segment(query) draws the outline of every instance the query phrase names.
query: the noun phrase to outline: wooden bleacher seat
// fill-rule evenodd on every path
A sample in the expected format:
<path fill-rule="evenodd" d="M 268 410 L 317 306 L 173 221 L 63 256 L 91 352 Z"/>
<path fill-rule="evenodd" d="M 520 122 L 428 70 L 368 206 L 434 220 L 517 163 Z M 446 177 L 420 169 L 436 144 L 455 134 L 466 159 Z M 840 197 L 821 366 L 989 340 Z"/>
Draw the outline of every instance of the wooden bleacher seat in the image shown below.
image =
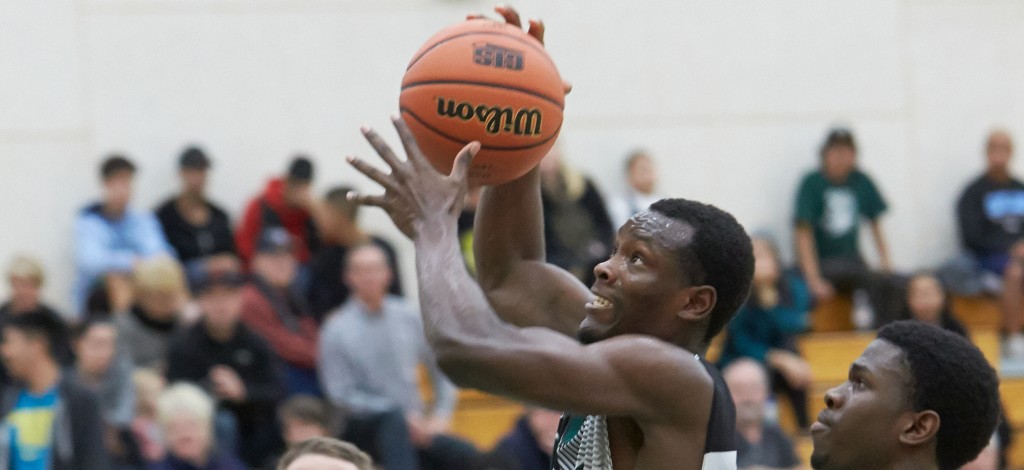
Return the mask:
<path fill-rule="evenodd" d="M 852 298 L 848 295 L 838 295 L 832 299 L 827 301 L 818 302 L 810 315 L 811 331 L 818 333 L 853 331 L 855 329 L 852 320 Z"/>
<path fill-rule="evenodd" d="M 998 331 L 1001 326 L 1001 310 L 999 302 L 996 298 L 988 296 L 978 296 L 966 297 L 954 296 L 952 299 L 952 310 L 956 316 L 964 325 L 969 331 L 984 330 Z"/>
<path fill-rule="evenodd" d="M 490 450 L 502 436 L 510 430 L 519 416 L 523 411 L 523 405 L 500 397 L 469 389 L 459 389 L 459 402 L 452 417 L 452 433 L 469 441 L 482 450 Z M 431 404 L 433 400 L 433 390 L 430 383 L 429 375 L 422 365 L 419 369 L 419 383 L 421 396 L 426 404 Z"/>

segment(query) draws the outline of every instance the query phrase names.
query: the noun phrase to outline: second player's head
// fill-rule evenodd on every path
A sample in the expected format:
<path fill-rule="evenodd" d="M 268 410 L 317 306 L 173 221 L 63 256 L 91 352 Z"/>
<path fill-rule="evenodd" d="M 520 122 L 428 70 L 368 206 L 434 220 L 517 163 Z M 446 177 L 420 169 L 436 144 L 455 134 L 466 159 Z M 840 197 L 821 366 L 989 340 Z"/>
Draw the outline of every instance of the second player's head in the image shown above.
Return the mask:
<path fill-rule="evenodd" d="M 577 334 L 583 342 L 589 343 L 621 334 L 646 334 L 687 347 L 696 347 L 705 343 L 721 330 L 748 296 L 753 272 L 753 259 L 751 241 L 742 226 L 728 213 L 709 205 L 683 199 L 663 199 L 633 217 L 620 228 L 611 258 L 595 267 L 596 280 L 592 291 L 599 297 L 588 306 L 588 313 Z"/>
<path fill-rule="evenodd" d="M 825 397 L 826 407 L 811 430 L 814 446 L 811 462 L 813 469 L 824 470 L 874 468 L 878 469 L 932 467 L 955 469 L 972 460 L 987 445 L 996 426 L 999 414 L 998 378 L 981 352 L 965 338 L 933 326 L 913 321 L 900 321 L 885 327 L 852 365 L 846 382 L 828 391 Z"/>

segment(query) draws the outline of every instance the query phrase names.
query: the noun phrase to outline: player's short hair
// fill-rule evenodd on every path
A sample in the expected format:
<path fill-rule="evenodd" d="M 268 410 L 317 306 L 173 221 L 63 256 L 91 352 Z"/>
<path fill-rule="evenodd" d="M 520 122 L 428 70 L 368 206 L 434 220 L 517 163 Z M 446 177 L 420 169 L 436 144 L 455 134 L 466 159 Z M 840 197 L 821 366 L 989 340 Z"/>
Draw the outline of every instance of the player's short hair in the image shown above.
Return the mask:
<path fill-rule="evenodd" d="M 136 171 L 136 166 L 129 159 L 122 155 L 118 154 L 113 154 L 104 160 L 100 168 L 100 175 L 102 180 L 105 181 L 114 176 L 123 172 L 127 172 L 133 175 Z"/>
<path fill-rule="evenodd" d="M 294 446 L 282 457 L 277 466 L 277 470 L 285 470 L 302 455 L 320 455 L 337 459 L 352 463 L 360 470 L 373 470 L 373 463 L 371 458 L 355 446 L 347 442 L 325 437 L 316 437 L 300 443 Z"/>
<path fill-rule="evenodd" d="M 979 349 L 963 337 L 935 326 L 913 321 L 898 321 L 883 327 L 878 333 L 878 338 L 894 345 L 902 350 L 911 380 L 906 394 L 909 405 L 916 411 L 931 410 L 940 416 L 940 427 L 936 436 L 936 458 L 940 469 L 956 469 L 972 460 L 987 446 L 999 420 L 1000 406 L 997 375 Z"/>
<path fill-rule="evenodd" d="M 709 285 L 716 290 L 717 302 L 710 314 L 710 319 L 703 340 L 706 343 L 719 333 L 749 296 L 754 268 L 754 260 L 751 240 L 744 229 L 731 214 L 711 205 L 684 199 L 673 198 L 659 200 L 651 205 L 650 209 L 689 225 L 694 229 L 693 241 L 678 251 L 681 270 L 689 274 L 692 281 Z"/>

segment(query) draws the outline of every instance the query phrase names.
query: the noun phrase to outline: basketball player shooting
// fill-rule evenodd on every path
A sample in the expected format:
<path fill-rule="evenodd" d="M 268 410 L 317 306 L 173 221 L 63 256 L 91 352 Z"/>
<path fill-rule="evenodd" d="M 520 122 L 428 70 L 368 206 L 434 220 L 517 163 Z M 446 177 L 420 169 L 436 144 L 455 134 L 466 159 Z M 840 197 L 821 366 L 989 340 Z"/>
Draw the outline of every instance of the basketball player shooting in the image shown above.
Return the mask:
<path fill-rule="evenodd" d="M 552 461 L 554 469 L 735 469 L 734 407 L 718 370 L 698 357 L 747 297 L 753 272 L 752 248 L 747 234 L 731 215 L 711 206 L 681 199 L 665 199 L 633 217 L 619 229 L 611 258 L 595 267 L 596 282 L 590 290 L 568 273 L 545 263 L 538 169 L 510 183 L 487 189 L 478 209 L 475 235 L 478 282 L 467 273 L 459 249 L 456 223 L 467 188 L 469 166 L 480 145 L 473 141 L 458 153 L 450 176 L 439 174 L 425 158 L 406 124 L 399 117 L 393 120 L 408 158 L 402 161 L 375 131 L 365 128 L 363 134 L 392 171 L 388 174 L 357 158 L 349 157 L 350 164 L 386 189 L 383 195 L 350 195 L 359 203 L 383 208 L 402 231 L 414 241 L 424 330 L 442 368 L 456 384 L 565 412 Z M 519 25 L 518 15 L 510 9 L 497 9 L 510 24 Z M 530 35 L 542 39 L 542 25 L 531 21 Z"/>

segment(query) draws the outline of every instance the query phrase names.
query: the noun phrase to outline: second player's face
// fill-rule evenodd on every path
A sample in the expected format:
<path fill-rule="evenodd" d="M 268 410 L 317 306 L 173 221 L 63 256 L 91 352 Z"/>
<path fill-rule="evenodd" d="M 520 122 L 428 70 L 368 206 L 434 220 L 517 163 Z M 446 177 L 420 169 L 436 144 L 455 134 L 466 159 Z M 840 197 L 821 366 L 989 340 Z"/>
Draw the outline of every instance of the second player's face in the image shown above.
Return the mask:
<path fill-rule="evenodd" d="M 585 344 L 622 334 L 645 334 L 669 340 L 679 325 L 677 314 L 682 305 L 681 301 L 686 284 L 681 272 L 678 250 L 683 248 L 692 236 L 692 228 L 681 222 L 653 211 L 645 211 L 631 218 L 620 230 L 616 238 L 614 250 L 610 258 L 595 267 L 596 280 L 592 290 L 597 298 L 587 304 L 587 314 L 576 335 Z"/>
<path fill-rule="evenodd" d="M 899 434 L 914 418 L 905 387 L 911 382 L 902 350 L 887 341 L 875 340 L 869 345 L 858 359 L 851 365 L 847 381 L 825 393 L 826 409 L 819 414 L 818 421 L 810 427 L 814 448 L 811 458 L 811 466 L 818 470 L 831 470 L 887 468 L 899 447 Z"/>

